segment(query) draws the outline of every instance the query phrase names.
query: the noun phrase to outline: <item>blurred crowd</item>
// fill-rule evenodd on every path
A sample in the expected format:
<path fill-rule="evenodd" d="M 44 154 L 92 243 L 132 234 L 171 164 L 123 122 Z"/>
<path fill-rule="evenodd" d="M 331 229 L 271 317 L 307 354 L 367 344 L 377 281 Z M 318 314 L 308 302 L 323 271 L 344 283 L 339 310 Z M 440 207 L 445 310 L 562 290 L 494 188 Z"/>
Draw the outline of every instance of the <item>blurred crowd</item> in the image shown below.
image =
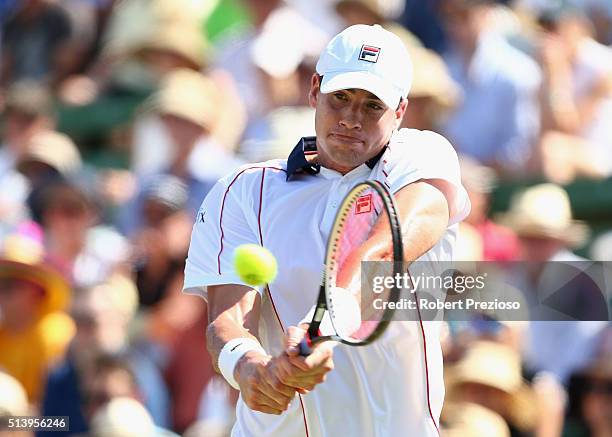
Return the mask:
<path fill-rule="evenodd" d="M 612 261 L 612 231 L 590 236 L 588 225 L 575 219 L 565 186 L 577 180 L 606 181 L 612 174 L 612 0 L 3 0 L 0 7 L 0 416 L 34 414 L 70 417 L 70 431 L 52 435 L 213 437 L 229 435 L 237 393 L 215 374 L 206 347 L 207 304 L 197 297 L 181 294 L 184 264 L 191 230 L 203 198 L 216 180 L 244 163 L 286 157 L 301 136 L 314 135 L 314 117 L 306 99 L 318 54 L 333 34 L 352 23 L 379 24 L 401 36 L 414 60 L 414 79 L 403 127 L 434 130 L 446 136 L 458 151 L 473 210 L 460 230 L 459 251 L 463 261 L 586 261 L 573 252 L 588 243 L 590 260 Z M 607 321 L 513 322 L 480 318 L 448 325 L 443 343 L 447 396 L 442 418 L 442 436 L 477 437 L 612 437 L 612 326 Z M 504 216 L 490 214 L 497 185 L 530 180 L 539 182 L 514 195 Z M 543 271 L 535 269 L 523 280 L 523 291 L 535 286 Z M 612 224 L 612 211 L 602 212 Z"/>

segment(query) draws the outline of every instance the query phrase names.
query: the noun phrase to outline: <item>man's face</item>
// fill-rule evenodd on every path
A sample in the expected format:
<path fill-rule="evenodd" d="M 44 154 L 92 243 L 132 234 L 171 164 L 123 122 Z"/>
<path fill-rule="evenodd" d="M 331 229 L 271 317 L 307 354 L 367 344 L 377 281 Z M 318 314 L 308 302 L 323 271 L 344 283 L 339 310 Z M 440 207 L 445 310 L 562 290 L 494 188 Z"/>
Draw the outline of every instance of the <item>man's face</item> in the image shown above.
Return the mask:
<path fill-rule="evenodd" d="M 397 109 L 387 107 L 383 102 L 370 92 L 358 89 L 341 90 L 325 94 L 320 92 L 319 76 L 315 74 L 313 77 L 309 97 L 310 105 L 316 110 L 315 117 L 315 128 L 317 136 L 317 145 L 319 157 L 319 163 L 344 174 L 364 163 L 378 154 L 387 143 L 394 129 L 398 127 L 406 108 L 406 100 L 402 101 Z"/>

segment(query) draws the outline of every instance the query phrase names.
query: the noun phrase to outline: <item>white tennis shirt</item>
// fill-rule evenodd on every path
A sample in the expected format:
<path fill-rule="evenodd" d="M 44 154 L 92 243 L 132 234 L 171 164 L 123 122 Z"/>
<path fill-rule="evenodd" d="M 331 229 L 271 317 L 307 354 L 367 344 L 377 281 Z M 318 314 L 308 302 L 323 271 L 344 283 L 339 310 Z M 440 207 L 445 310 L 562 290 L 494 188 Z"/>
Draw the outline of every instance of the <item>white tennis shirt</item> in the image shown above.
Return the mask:
<path fill-rule="evenodd" d="M 317 299 L 327 239 L 337 209 L 346 193 L 358 182 L 368 179 L 378 179 L 394 192 L 411 183 L 423 179 L 446 180 L 449 189 L 445 190 L 450 212 L 449 225 L 443 237 L 420 261 L 452 261 L 458 223 L 469 214 L 470 206 L 467 194 L 461 183 L 457 156 L 449 142 L 434 132 L 403 129 L 394 133 L 386 149 L 376 157 L 345 175 L 308 163 L 316 153 L 315 137 L 302 138 L 288 159 L 247 165 L 219 181 L 204 200 L 194 225 L 185 272 L 185 292 L 207 298 L 206 285 L 243 284 L 233 270 L 232 260 L 233 250 L 242 243 L 262 244 L 276 256 L 279 266 L 278 278 L 267 289 L 263 289 L 259 339 L 270 355 L 282 353 L 284 331 L 301 320 Z M 231 436 L 336 437 L 438 436 L 438 422 L 444 396 L 442 355 L 439 342 L 439 322 L 410 322 L 392 322 L 381 339 L 366 347 L 337 346 L 334 350 L 335 369 L 328 374 L 326 381 L 305 396 L 296 396 L 288 410 L 279 416 L 253 411 L 239 398 L 237 408 L 237 419 Z"/>

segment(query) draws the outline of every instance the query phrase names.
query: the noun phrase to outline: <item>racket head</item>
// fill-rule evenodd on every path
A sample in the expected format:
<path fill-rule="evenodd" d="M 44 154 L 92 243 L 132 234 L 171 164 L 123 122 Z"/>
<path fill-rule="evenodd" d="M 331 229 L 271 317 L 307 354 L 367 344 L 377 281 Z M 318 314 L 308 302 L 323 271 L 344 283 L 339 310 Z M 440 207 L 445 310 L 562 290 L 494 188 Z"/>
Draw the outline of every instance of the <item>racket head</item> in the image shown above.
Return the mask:
<path fill-rule="evenodd" d="M 355 346 L 367 345 L 375 340 L 385 331 L 395 311 L 387 306 L 384 310 L 371 311 L 373 307 L 372 302 L 373 298 L 397 302 L 401 292 L 396 286 L 388 287 L 375 295 L 361 287 L 361 265 L 364 243 L 368 240 L 368 248 L 375 239 L 376 244 L 384 243 L 385 247 L 392 245 L 392 251 L 385 251 L 386 261 L 393 261 L 384 264 L 388 270 L 386 274 L 394 276 L 402 271 L 403 257 L 403 248 L 399 215 L 392 195 L 382 183 L 374 180 L 369 180 L 357 184 L 345 197 L 338 211 L 329 236 L 325 264 L 325 293 L 326 305 L 336 336 L 342 343 Z"/>

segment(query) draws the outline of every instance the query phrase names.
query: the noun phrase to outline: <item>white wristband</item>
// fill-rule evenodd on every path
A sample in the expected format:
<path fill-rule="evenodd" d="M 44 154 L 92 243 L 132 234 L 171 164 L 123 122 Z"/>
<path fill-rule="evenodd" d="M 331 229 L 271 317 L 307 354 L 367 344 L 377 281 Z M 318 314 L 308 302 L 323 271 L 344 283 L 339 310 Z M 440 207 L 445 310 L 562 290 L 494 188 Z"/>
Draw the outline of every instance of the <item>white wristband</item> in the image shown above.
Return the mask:
<path fill-rule="evenodd" d="M 227 342 L 222 349 L 219 355 L 218 366 L 223 376 L 230 385 L 239 391 L 240 389 L 239 385 L 235 379 L 234 372 L 238 360 L 246 353 L 253 350 L 256 350 L 266 355 L 268 355 L 259 342 L 251 338 L 236 338 Z"/>

